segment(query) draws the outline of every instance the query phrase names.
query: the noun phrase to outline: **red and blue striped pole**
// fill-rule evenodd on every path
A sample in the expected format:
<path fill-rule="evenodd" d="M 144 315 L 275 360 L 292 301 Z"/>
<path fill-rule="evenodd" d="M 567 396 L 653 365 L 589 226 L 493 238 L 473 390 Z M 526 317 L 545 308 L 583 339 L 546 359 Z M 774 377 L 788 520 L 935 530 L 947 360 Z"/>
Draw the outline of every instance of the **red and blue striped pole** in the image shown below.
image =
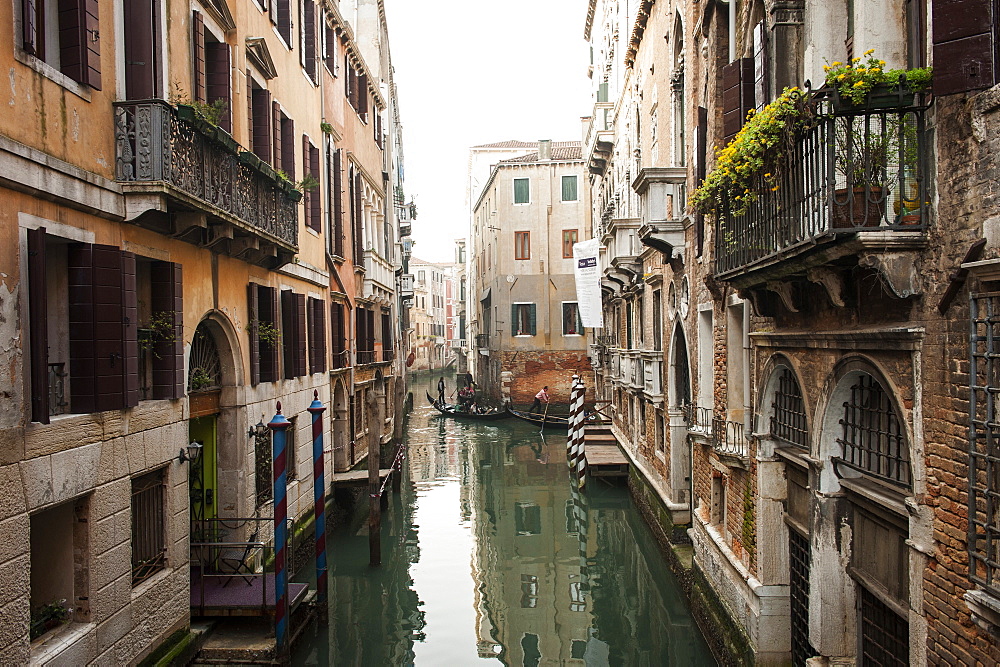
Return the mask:
<path fill-rule="evenodd" d="M 322 415 L 326 409 L 318 398 L 318 391 L 314 389 L 314 400 L 307 409 L 312 415 L 312 427 L 313 445 L 315 520 L 315 541 L 317 601 L 320 605 L 325 605 L 327 597 L 327 563 L 325 533 L 325 485 L 323 443 L 323 424 Z"/>
<path fill-rule="evenodd" d="M 282 656 L 288 652 L 288 608 L 287 585 L 287 533 L 286 454 L 287 430 L 292 424 L 281 412 L 281 403 L 277 401 L 276 408 L 277 412 L 267 426 L 272 430 L 274 526 L 275 552 L 275 628 L 277 653 Z"/>

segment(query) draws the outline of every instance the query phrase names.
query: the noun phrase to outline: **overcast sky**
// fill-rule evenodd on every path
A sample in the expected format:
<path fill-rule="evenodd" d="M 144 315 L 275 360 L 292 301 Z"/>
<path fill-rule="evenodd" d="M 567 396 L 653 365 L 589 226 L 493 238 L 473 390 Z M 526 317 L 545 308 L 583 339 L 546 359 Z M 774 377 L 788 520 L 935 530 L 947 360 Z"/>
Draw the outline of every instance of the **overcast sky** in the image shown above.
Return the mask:
<path fill-rule="evenodd" d="M 587 0 L 507 0 L 499 3 L 482 0 L 384 0 L 403 127 L 406 195 L 416 200 L 419 215 L 413 225 L 414 255 L 429 261 L 452 262 L 454 239 L 469 236 L 465 196 L 468 147 L 507 140 L 580 140 L 581 134 L 580 116 L 589 115 L 588 45 L 583 39 Z"/>

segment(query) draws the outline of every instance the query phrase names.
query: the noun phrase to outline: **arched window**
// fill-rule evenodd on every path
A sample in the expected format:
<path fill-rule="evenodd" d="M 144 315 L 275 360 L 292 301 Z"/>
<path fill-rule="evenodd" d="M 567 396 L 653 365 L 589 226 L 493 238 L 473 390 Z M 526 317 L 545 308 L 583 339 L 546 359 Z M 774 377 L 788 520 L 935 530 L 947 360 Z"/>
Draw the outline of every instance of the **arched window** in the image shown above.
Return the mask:
<path fill-rule="evenodd" d="M 800 447 L 808 448 L 808 440 L 807 423 L 804 403 L 800 387 L 793 373 L 787 368 L 781 368 L 772 401 L 772 415 L 770 419 L 770 435 Z"/>
<path fill-rule="evenodd" d="M 691 386 L 688 351 L 685 338 L 679 326 L 675 329 L 671 367 L 673 384 L 672 407 L 681 407 L 691 403 Z"/>
<path fill-rule="evenodd" d="M 843 404 L 843 415 L 839 422 L 842 428 L 842 436 L 836 440 L 842 450 L 842 457 L 837 463 L 850 467 L 866 475 L 909 489 L 912 482 L 908 447 L 901 423 L 890 398 L 878 381 L 868 373 L 860 373 L 855 376 L 847 399 Z"/>
<path fill-rule="evenodd" d="M 222 382 L 222 369 L 218 349 L 211 330 L 205 321 L 198 325 L 193 338 L 189 358 L 188 392 L 208 391 L 218 389 Z"/>

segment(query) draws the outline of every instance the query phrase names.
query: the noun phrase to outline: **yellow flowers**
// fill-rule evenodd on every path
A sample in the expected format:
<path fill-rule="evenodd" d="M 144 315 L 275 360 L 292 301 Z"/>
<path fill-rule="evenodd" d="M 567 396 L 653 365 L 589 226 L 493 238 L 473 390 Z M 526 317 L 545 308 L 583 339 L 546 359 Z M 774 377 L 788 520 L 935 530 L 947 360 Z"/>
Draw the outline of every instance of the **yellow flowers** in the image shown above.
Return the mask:
<path fill-rule="evenodd" d="M 855 105 L 864 103 L 871 90 L 877 86 L 899 86 L 904 81 L 909 91 L 916 91 L 928 88 L 930 84 L 931 72 L 930 68 L 917 68 L 909 70 L 893 70 L 885 71 L 886 62 L 875 57 L 873 48 L 864 52 L 864 58 L 854 57 L 847 64 L 836 61 L 824 68 L 826 85 L 838 92 L 841 100 L 846 100 Z"/>
<path fill-rule="evenodd" d="M 866 51 L 865 51 L 863 55 L 865 56 L 869 56 L 873 54 L 874 53 L 874 49 L 870 49 Z"/>

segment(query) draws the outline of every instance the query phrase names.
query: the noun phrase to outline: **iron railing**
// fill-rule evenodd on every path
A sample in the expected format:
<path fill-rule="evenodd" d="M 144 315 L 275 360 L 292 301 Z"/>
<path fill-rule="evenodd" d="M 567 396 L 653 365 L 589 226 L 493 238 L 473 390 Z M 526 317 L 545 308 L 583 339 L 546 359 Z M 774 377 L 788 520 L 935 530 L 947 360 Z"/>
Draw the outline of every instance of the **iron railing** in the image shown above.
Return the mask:
<path fill-rule="evenodd" d="M 166 560 L 165 523 L 165 505 L 163 475 L 162 471 L 157 471 L 132 480 L 131 500 L 132 510 L 132 559 L 132 584 L 136 585 L 164 568 Z"/>
<path fill-rule="evenodd" d="M 69 402 L 65 400 L 65 385 L 68 374 L 65 370 L 65 362 L 48 363 L 49 411 L 49 416 L 63 414 L 69 411 Z"/>
<path fill-rule="evenodd" d="M 774 176 L 764 168 L 752 181 L 748 190 L 757 197 L 741 211 L 735 201 L 726 199 L 720 207 L 716 237 L 716 275 L 738 271 L 786 253 L 799 246 L 809 247 L 821 237 L 851 234 L 864 230 L 923 231 L 928 220 L 928 149 L 923 107 L 914 106 L 835 113 L 830 101 L 819 100 L 815 122 L 799 134 L 782 165 L 773 167 Z"/>
<path fill-rule="evenodd" d="M 745 436 L 745 428 L 742 423 L 715 418 L 712 423 L 713 448 L 719 453 L 744 458 L 748 456 L 747 442 Z"/>
<path fill-rule="evenodd" d="M 383 348 L 381 351 L 381 361 L 386 362 L 392 362 L 395 358 L 395 350 Z"/>
<path fill-rule="evenodd" d="M 334 352 L 331 356 L 331 370 L 335 370 L 350 367 L 350 350 L 345 349 L 338 352 Z"/>
<path fill-rule="evenodd" d="M 191 521 L 190 565 L 192 569 L 192 585 L 197 591 L 191 602 L 192 610 L 198 609 L 201 616 L 206 608 L 215 605 L 213 592 L 220 587 L 225 587 L 235 579 L 243 579 L 242 584 L 251 588 L 254 603 L 259 592 L 259 606 L 263 613 L 274 607 L 274 573 L 273 517 L 235 517 L 197 520 Z"/>
<path fill-rule="evenodd" d="M 595 336 L 595 344 L 607 347 L 617 347 L 617 335 L 613 334 L 607 334 L 603 335 L 599 335 Z"/>
<path fill-rule="evenodd" d="M 376 359 L 376 350 L 360 350 L 356 352 L 357 364 L 370 364 L 375 363 Z"/>
<path fill-rule="evenodd" d="M 709 435 L 712 431 L 714 415 L 712 408 L 702 407 L 689 403 L 682 406 L 687 427 L 690 432 L 699 433 Z"/>
<path fill-rule="evenodd" d="M 201 129 L 180 117 L 172 106 L 161 100 L 115 102 L 116 180 L 129 183 L 164 183 L 216 210 L 240 220 L 254 230 L 288 246 L 297 247 L 297 201 L 276 175 L 267 175 L 268 165 L 252 166 L 260 163 L 247 153 L 243 159 L 235 152 L 241 147 L 224 147 L 220 141 L 210 139 L 206 134 L 219 130 L 210 126 Z"/>

